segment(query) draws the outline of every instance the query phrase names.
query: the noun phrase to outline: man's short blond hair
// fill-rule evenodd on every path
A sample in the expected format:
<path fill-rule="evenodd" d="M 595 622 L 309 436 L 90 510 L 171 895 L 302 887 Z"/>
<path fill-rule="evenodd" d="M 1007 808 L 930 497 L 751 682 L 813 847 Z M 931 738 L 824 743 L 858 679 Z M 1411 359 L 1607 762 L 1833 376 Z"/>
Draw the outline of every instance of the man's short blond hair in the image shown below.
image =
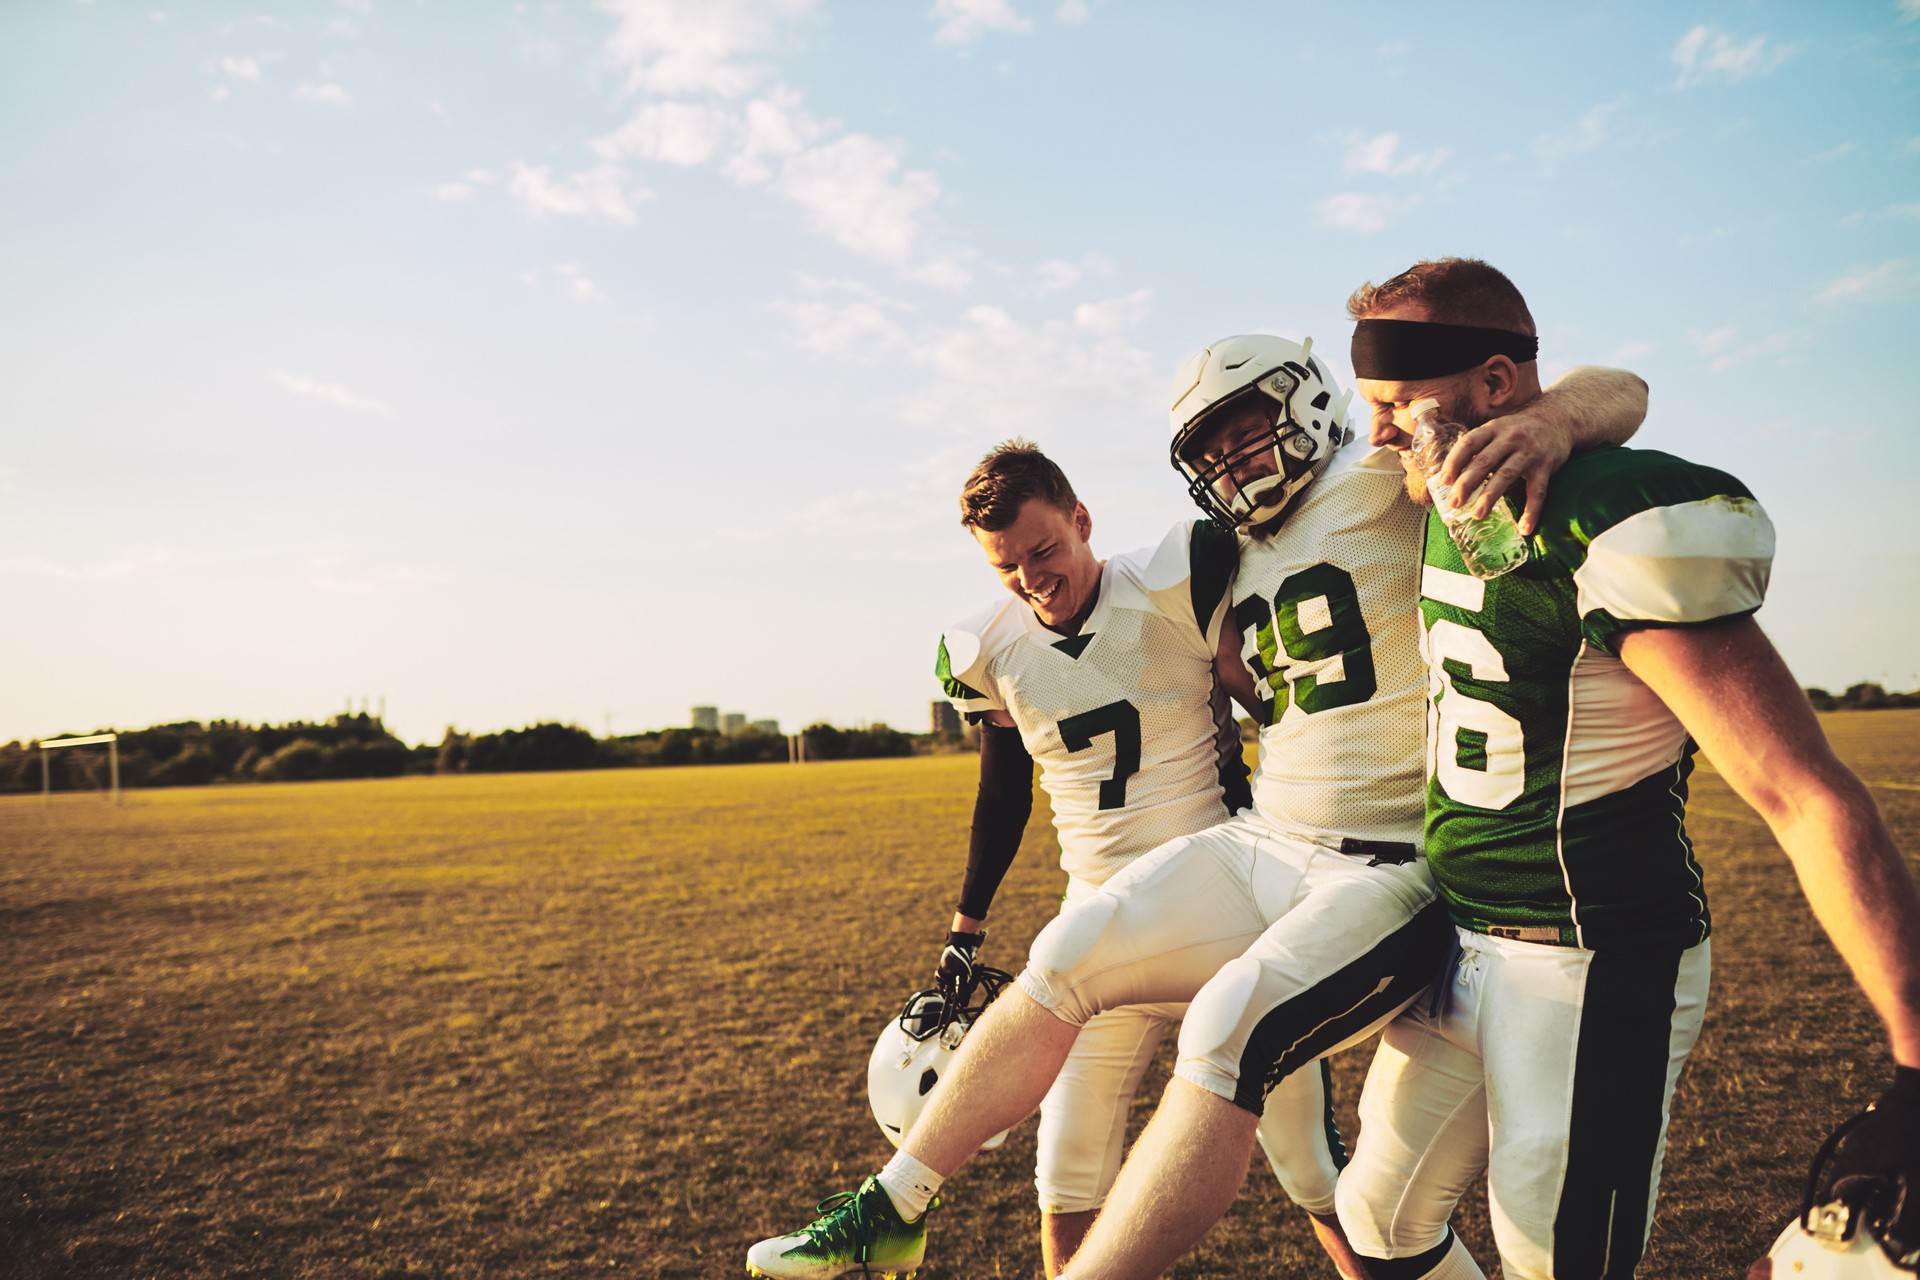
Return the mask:
<path fill-rule="evenodd" d="M 1031 441 L 1015 437 L 998 445 L 983 458 L 968 477 L 960 497 L 963 526 L 993 532 L 1004 530 L 1016 522 L 1027 501 L 1039 499 L 1071 515 L 1079 502 L 1063 471 Z"/>
<path fill-rule="evenodd" d="M 1356 320 L 1376 317 L 1387 311 L 1413 306 L 1425 310 L 1431 322 L 1496 328 L 1535 336 L 1537 329 L 1521 293 L 1504 274 L 1479 259 L 1453 257 L 1422 261 L 1380 285 L 1365 284 L 1351 295 L 1346 306 L 1349 316 Z"/>

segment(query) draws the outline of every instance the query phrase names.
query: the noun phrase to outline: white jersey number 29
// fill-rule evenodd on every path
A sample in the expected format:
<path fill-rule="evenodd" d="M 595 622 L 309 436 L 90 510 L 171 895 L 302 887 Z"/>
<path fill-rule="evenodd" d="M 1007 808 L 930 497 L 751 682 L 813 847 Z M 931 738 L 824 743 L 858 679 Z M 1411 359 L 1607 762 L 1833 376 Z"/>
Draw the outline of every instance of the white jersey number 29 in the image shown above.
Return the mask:
<path fill-rule="evenodd" d="M 1290 698 L 1306 714 L 1365 702 L 1376 693 L 1376 677 L 1368 631 L 1351 574 L 1325 561 L 1284 578 L 1270 606 L 1261 596 L 1249 596 L 1233 605 L 1233 623 L 1254 642 L 1245 660 L 1255 679 L 1275 691 L 1277 698 L 1263 704 L 1264 724 L 1273 724 L 1286 710 Z M 1313 664 L 1312 672 L 1289 676 L 1290 666 Z"/>

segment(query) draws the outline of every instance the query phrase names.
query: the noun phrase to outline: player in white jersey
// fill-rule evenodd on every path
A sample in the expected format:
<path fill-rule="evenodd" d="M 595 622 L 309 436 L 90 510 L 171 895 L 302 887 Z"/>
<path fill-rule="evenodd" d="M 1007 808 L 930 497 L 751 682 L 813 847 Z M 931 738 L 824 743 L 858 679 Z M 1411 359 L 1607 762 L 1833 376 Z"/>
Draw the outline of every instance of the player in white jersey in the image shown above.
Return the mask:
<path fill-rule="evenodd" d="M 1083 508 L 1061 471 L 1031 444 L 1014 440 L 990 452 L 969 477 L 961 495 L 962 516 L 1010 587 L 1010 597 L 949 629 L 941 639 L 935 672 L 953 705 L 981 728 L 981 774 L 966 876 L 936 980 L 956 996 L 970 979 L 994 892 L 1016 852 L 1030 807 L 1034 763 L 1050 800 L 1070 903 L 1082 901 L 1138 856 L 1172 839 L 1215 825 L 1250 803 L 1238 727 L 1214 681 L 1214 654 L 1226 619 L 1233 539 L 1206 520 L 1177 524 L 1157 547 L 1096 561 Z M 1046 1272 L 1054 1276 L 1075 1251 L 1119 1172 L 1129 1105 L 1166 1030 L 1185 1010 L 1175 1003 L 1111 1008 L 1088 1021 L 1041 1107 L 1036 1171 Z M 1345 1252 L 1331 1218 L 1339 1163 L 1322 1072 L 1293 1075 L 1270 1101 L 1260 1134 L 1270 1165 L 1291 1198 L 1312 1214 L 1337 1263 Z"/>
<path fill-rule="evenodd" d="M 1422 673 L 1414 643 L 1418 522 L 1399 511 L 1397 459 L 1360 450 L 1329 468 L 1344 437 L 1344 400 L 1306 347 L 1273 337 L 1219 342 L 1183 366 L 1174 391 L 1177 456 L 1205 510 L 1230 527 L 1247 528 L 1217 671 L 1264 724 L 1254 810 L 1143 856 L 1041 931 L 1018 983 L 972 1030 L 941 1089 L 881 1173 L 800 1234 L 768 1242 L 810 1240 L 810 1265 L 764 1272 L 810 1280 L 878 1269 L 911 1271 L 923 1256 L 925 1212 L 937 1187 L 987 1139 L 1034 1109 L 1089 1018 L 1117 1006 L 1191 999 L 1169 1095 L 1068 1274 L 1157 1274 L 1222 1212 L 1244 1178 L 1267 1090 L 1300 1067 L 1372 1031 L 1425 986 L 1447 945 L 1446 923 L 1419 855 Z M 1622 436 L 1638 423 L 1639 405 L 1603 423 Z M 1149 1144 L 1154 1152 L 1130 1194 L 1122 1191 Z M 1500 462 L 1510 451 L 1489 445 L 1484 462 Z"/>

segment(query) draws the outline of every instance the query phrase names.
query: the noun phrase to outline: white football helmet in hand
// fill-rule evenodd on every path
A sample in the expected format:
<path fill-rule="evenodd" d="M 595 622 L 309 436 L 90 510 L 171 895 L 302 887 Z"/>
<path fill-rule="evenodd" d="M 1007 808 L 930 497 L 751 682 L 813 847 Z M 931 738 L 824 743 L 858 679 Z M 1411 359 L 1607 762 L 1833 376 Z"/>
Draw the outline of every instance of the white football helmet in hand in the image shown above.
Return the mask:
<path fill-rule="evenodd" d="M 1809 1173 L 1800 1213 L 1783 1231 L 1765 1257 L 1753 1264 L 1746 1280 L 1909 1280 L 1920 1272 L 1920 1249 L 1908 1253 L 1909 1242 L 1894 1243 L 1909 1192 L 1905 1177 L 1896 1170 L 1865 1174 L 1850 1171 L 1846 1139 L 1897 1111 L 1884 1097 L 1879 1104 L 1844 1123 L 1822 1144 Z"/>
<path fill-rule="evenodd" d="M 937 988 L 920 991 L 909 997 L 899 1015 L 888 1022 L 876 1044 L 868 1065 L 868 1091 L 873 1113 L 887 1139 L 896 1149 L 924 1109 L 970 1027 L 1002 989 L 1014 979 L 1008 972 L 976 964 L 971 971 L 971 981 L 950 995 Z M 981 1150 L 994 1150 L 1006 1140 L 1005 1130 L 982 1145 Z"/>

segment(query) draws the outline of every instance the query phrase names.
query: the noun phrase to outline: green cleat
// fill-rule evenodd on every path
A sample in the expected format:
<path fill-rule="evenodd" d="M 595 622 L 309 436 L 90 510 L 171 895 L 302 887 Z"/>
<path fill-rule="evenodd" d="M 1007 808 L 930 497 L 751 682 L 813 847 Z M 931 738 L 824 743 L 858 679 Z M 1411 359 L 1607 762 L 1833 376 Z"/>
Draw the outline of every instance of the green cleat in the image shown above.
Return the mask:
<path fill-rule="evenodd" d="M 748 1252 L 746 1274 L 771 1280 L 835 1280 L 849 1276 L 882 1276 L 892 1280 L 912 1280 L 925 1254 L 926 1214 L 911 1224 L 902 1220 L 885 1190 L 871 1176 L 856 1191 L 837 1193 L 816 1206 L 822 1216 L 797 1233 L 761 1241 Z"/>

